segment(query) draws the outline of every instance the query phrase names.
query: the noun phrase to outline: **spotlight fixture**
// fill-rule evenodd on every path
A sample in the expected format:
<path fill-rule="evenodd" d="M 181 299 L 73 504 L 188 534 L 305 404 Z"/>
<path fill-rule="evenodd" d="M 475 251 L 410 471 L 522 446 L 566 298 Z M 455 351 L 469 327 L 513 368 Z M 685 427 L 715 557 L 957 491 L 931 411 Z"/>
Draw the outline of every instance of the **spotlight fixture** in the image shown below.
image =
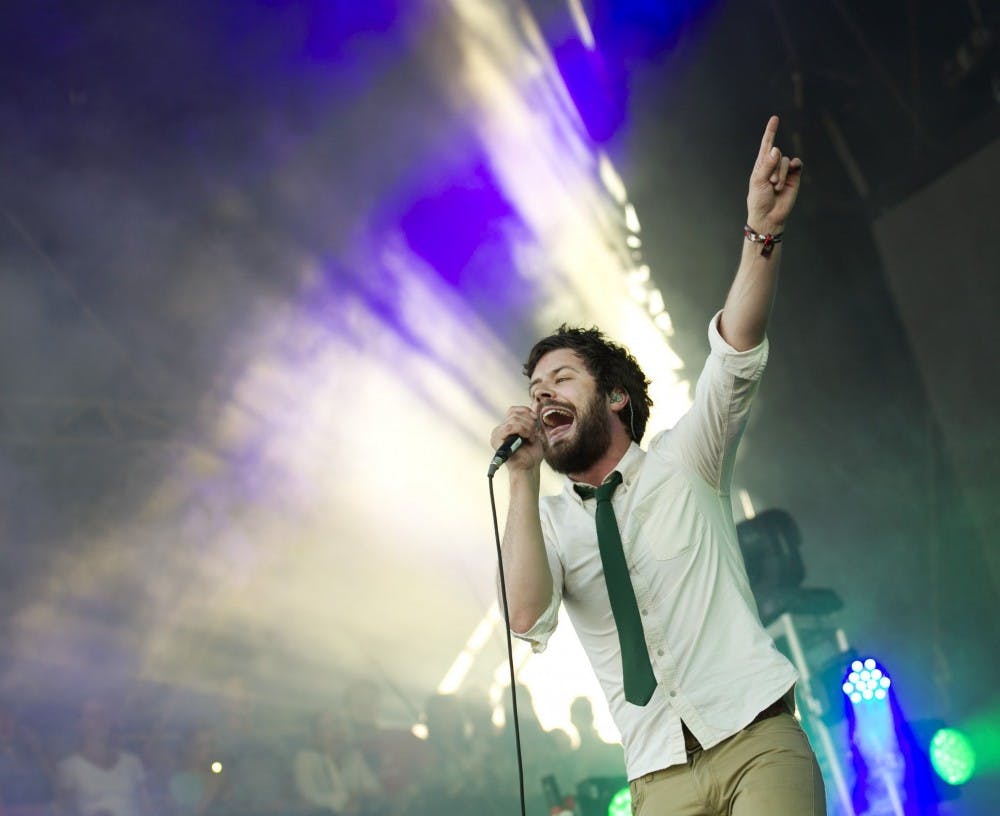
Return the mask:
<path fill-rule="evenodd" d="M 845 677 L 841 689 L 855 706 L 869 702 L 878 702 L 886 700 L 891 683 L 891 678 L 873 657 L 862 659 L 857 659 L 852 662 L 849 670 Z"/>
<path fill-rule="evenodd" d="M 627 779 L 619 776 L 613 777 L 590 777 L 577 784 L 575 802 L 578 816 L 626 816 L 631 813 L 631 797 Z"/>
<path fill-rule="evenodd" d="M 972 777 L 976 767 L 976 756 L 972 745 L 968 738 L 960 730 L 945 727 L 938 730 L 931 739 L 929 747 L 929 758 L 936 774 L 949 785 L 956 786 L 964 784 Z"/>
<path fill-rule="evenodd" d="M 607 812 L 607 816 L 631 816 L 632 811 L 631 806 L 631 789 L 627 786 L 620 789 L 612 798 L 609 804 Z"/>
<path fill-rule="evenodd" d="M 817 616 L 830 614 L 842 608 L 842 601 L 832 589 L 804 587 L 805 570 L 800 551 L 801 537 L 798 526 L 792 516 L 786 510 L 768 509 L 736 525 L 738 540 L 752 590 L 756 599 L 762 623 L 767 626 L 786 612 L 796 615 Z"/>

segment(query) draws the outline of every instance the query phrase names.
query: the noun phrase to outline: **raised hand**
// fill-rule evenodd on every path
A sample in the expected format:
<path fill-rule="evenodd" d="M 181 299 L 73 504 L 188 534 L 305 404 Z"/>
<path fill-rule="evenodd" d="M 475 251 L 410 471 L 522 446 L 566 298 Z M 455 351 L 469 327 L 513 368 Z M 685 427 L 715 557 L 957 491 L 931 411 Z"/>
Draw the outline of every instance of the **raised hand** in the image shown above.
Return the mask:
<path fill-rule="evenodd" d="M 795 203 L 799 189 L 803 164 L 800 158 L 784 156 L 775 143 L 779 122 L 778 116 L 771 116 L 766 125 L 757 157 L 750 177 L 747 201 L 747 222 L 753 230 L 763 234 L 776 234 L 780 233 Z"/>

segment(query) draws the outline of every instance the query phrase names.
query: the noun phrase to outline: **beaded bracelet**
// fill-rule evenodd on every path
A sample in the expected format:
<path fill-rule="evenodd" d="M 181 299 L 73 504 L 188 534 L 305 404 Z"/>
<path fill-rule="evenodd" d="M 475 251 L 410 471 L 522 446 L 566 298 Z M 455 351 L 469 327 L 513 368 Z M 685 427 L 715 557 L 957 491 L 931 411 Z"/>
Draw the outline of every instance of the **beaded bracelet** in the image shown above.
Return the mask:
<path fill-rule="evenodd" d="M 775 234 L 761 234 L 752 229 L 749 224 L 745 224 L 744 229 L 744 234 L 747 240 L 754 243 L 762 243 L 761 255 L 766 257 L 770 255 L 775 245 L 781 242 L 783 238 L 783 233 Z"/>

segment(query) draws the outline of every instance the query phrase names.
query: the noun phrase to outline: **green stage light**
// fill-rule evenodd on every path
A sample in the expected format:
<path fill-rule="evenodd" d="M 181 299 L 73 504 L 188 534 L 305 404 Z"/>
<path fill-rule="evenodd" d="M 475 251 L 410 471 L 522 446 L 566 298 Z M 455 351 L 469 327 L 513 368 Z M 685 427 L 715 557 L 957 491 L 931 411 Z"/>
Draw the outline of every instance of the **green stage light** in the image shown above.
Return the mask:
<path fill-rule="evenodd" d="M 631 797 L 630 788 L 627 786 L 618 791 L 612 798 L 608 806 L 607 816 L 631 816 Z"/>
<path fill-rule="evenodd" d="M 955 786 L 963 784 L 970 779 L 975 770 L 976 762 L 975 752 L 968 738 L 960 731 L 950 728 L 942 728 L 935 733 L 930 742 L 930 760 L 935 771 L 947 784 Z"/>

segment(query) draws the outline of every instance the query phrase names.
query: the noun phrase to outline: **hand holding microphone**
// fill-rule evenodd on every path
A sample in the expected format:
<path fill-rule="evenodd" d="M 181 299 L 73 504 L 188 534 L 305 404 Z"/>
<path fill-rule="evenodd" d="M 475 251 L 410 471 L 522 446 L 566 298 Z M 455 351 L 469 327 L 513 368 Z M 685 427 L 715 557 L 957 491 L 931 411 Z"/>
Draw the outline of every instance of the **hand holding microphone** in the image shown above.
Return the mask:
<path fill-rule="evenodd" d="M 488 471 L 488 477 L 492 478 L 496 471 L 520 450 L 525 449 L 510 466 L 516 463 L 519 469 L 530 469 L 538 466 L 541 460 L 541 448 L 536 439 L 538 421 L 534 411 L 526 406 L 513 406 L 508 409 L 504 422 L 494 429 L 491 435 L 491 444 L 496 450 Z"/>
<path fill-rule="evenodd" d="M 516 434 L 512 434 L 506 438 L 502 444 L 497 449 L 488 471 L 488 477 L 492 477 L 498 468 L 508 460 L 521 446 L 524 440 Z"/>

